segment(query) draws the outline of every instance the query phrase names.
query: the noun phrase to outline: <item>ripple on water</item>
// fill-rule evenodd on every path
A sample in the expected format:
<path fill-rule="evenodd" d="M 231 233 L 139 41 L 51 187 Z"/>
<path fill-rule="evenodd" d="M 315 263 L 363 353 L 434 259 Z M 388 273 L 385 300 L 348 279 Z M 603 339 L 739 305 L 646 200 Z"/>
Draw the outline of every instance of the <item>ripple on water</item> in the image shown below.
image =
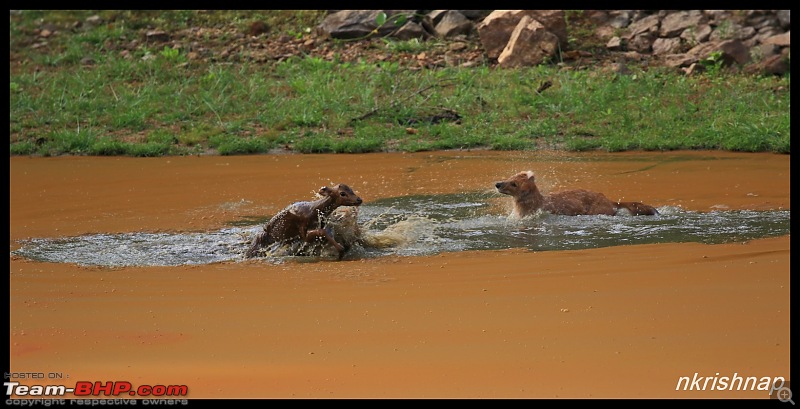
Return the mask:
<path fill-rule="evenodd" d="M 541 214 L 519 219 L 493 214 L 488 200 L 497 195 L 483 193 L 411 196 L 378 200 L 361 206 L 356 217 L 361 230 L 361 244 L 353 247 L 345 258 L 371 258 L 389 255 L 415 256 L 470 250 L 492 250 L 518 248 L 540 251 L 580 249 L 625 245 L 676 242 L 726 243 L 790 234 L 790 211 L 730 211 L 692 212 L 673 207 L 660 207 L 658 216 L 561 216 Z M 33 239 L 22 242 L 21 248 L 11 253 L 35 260 L 105 266 L 163 266 L 190 265 L 242 260 L 250 239 L 261 230 L 261 224 L 233 227 L 211 232 L 177 233 L 149 233 L 101 234 L 55 239 Z M 325 260 L 330 258 L 321 247 L 311 247 L 311 255 L 323 253 Z M 320 257 L 289 257 L 296 261 L 318 261 Z M 277 255 L 265 258 L 273 262 L 287 261 L 286 257 Z"/>

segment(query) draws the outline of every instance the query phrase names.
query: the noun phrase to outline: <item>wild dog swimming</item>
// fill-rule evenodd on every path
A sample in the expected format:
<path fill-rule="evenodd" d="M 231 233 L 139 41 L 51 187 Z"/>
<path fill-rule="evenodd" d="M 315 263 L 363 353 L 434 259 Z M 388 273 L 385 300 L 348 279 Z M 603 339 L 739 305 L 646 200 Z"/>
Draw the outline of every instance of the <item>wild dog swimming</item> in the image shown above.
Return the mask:
<path fill-rule="evenodd" d="M 319 189 L 320 199 L 313 201 L 304 201 L 293 203 L 272 217 L 264 227 L 264 231 L 258 234 L 245 254 L 246 258 L 254 257 L 263 248 L 271 244 L 299 239 L 306 243 L 311 243 L 316 240 L 323 240 L 332 245 L 338 251 L 340 260 L 349 248 L 349 243 L 344 245 L 336 241 L 327 225 L 332 212 L 341 206 L 358 206 L 362 204 L 362 199 L 356 195 L 350 187 L 344 184 L 338 184 L 332 187 L 323 187 Z"/>
<path fill-rule="evenodd" d="M 637 202 L 614 202 L 601 193 L 580 189 L 564 191 L 547 195 L 543 195 L 538 189 L 533 172 L 529 170 L 515 174 L 505 181 L 496 182 L 495 187 L 499 193 L 509 195 L 514 198 L 514 206 L 512 214 L 517 217 L 524 217 L 535 213 L 540 210 L 559 215 L 616 215 L 622 209 L 626 210 L 633 215 L 657 215 L 658 211 L 652 206 Z"/>

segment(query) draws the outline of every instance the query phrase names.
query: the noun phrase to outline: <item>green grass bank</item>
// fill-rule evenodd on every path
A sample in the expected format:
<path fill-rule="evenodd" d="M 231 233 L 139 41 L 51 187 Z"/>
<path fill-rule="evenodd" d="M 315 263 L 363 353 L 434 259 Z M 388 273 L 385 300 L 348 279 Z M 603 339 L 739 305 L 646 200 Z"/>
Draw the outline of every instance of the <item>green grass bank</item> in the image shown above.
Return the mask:
<path fill-rule="evenodd" d="M 487 65 L 422 69 L 366 56 L 358 61 L 342 61 L 335 52 L 324 56 L 300 53 L 278 60 L 263 61 L 195 58 L 189 49 L 137 41 L 152 27 L 205 30 L 212 56 L 229 52 L 228 42 L 260 20 L 271 28 L 266 35 L 306 39 L 324 15 L 318 11 L 237 11 L 205 13 L 194 11 L 151 12 L 25 11 L 10 16 L 10 155 L 106 155 L 153 156 L 207 154 L 259 154 L 278 150 L 302 153 L 347 153 L 459 149 L 530 150 L 542 149 L 610 151 L 707 149 L 753 152 L 790 153 L 790 77 L 754 76 L 728 72 L 711 61 L 706 72 L 690 76 L 662 68 L 632 68 L 627 75 L 592 67 L 576 69 L 558 64 L 505 70 Z M 440 43 L 378 40 L 365 47 L 365 53 L 420 53 Z M 78 23 L 97 13 L 108 22 L 94 26 Z M 50 27 L 55 34 L 43 39 L 42 31 Z"/>

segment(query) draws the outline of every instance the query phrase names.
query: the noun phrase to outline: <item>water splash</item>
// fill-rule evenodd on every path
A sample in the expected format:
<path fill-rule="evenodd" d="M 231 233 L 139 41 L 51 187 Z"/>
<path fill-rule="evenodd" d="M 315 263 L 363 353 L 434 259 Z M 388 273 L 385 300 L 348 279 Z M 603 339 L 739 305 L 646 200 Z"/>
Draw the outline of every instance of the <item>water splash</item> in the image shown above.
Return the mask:
<path fill-rule="evenodd" d="M 674 207 L 659 207 L 659 216 L 557 216 L 542 213 L 517 220 L 499 213 L 490 204 L 497 195 L 485 192 L 464 194 L 412 196 L 384 199 L 364 204 L 356 210 L 344 209 L 331 217 L 330 225 L 335 237 L 352 245 L 344 259 L 371 258 L 392 255 L 413 256 L 472 250 L 490 250 L 520 248 L 538 251 L 581 249 L 625 245 L 676 242 L 695 242 L 715 244 L 778 236 L 790 233 L 790 211 L 729 211 L 693 212 Z M 25 241 L 14 254 L 38 261 L 75 263 L 85 265 L 116 266 L 164 266 L 204 264 L 244 260 L 243 256 L 252 238 L 263 228 L 258 225 L 236 226 L 213 232 L 100 234 L 56 239 L 36 239 Z M 270 262 L 335 260 L 338 255 L 329 245 L 294 242 L 275 244 L 262 259 Z"/>
<path fill-rule="evenodd" d="M 231 260 L 238 257 L 246 243 L 245 232 L 241 229 L 225 229 L 215 232 L 179 233 L 144 233 L 98 234 L 56 239 L 33 239 L 22 242 L 22 247 L 13 253 L 36 261 L 65 262 L 86 265 L 115 266 L 164 266 L 206 264 Z"/>

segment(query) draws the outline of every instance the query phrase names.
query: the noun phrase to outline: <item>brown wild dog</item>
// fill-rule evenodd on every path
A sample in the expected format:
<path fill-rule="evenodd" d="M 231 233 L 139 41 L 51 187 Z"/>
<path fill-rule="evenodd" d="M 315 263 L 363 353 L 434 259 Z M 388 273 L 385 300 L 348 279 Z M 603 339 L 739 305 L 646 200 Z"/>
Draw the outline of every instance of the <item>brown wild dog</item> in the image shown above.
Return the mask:
<path fill-rule="evenodd" d="M 249 249 L 245 254 L 246 259 L 257 255 L 259 250 L 273 243 L 286 242 L 298 239 L 309 244 L 316 240 L 325 240 L 339 252 L 339 260 L 343 257 L 349 246 L 344 246 L 335 240 L 330 230 L 326 225 L 331 214 L 335 209 L 341 206 L 358 206 L 362 204 L 362 199 L 355 194 L 350 187 L 344 184 L 339 184 L 332 187 L 322 187 L 319 191 L 320 199 L 313 201 L 301 201 L 290 205 L 272 217 L 264 227 L 264 231 L 255 237 Z"/>
<path fill-rule="evenodd" d="M 514 200 L 513 216 L 524 217 L 535 213 L 540 210 L 559 215 L 616 215 L 620 209 L 624 209 L 633 215 L 657 215 L 658 211 L 654 207 L 638 202 L 614 202 L 607 198 L 604 194 L 581 189 L 564 191 L 544 196 L 539 190 L 535 182 L 533 171 L 526 171 L 517 174 L 504 181 L 495 182 L 495 186 L 498 192 L 504 194 L 512 196 Z"/>

